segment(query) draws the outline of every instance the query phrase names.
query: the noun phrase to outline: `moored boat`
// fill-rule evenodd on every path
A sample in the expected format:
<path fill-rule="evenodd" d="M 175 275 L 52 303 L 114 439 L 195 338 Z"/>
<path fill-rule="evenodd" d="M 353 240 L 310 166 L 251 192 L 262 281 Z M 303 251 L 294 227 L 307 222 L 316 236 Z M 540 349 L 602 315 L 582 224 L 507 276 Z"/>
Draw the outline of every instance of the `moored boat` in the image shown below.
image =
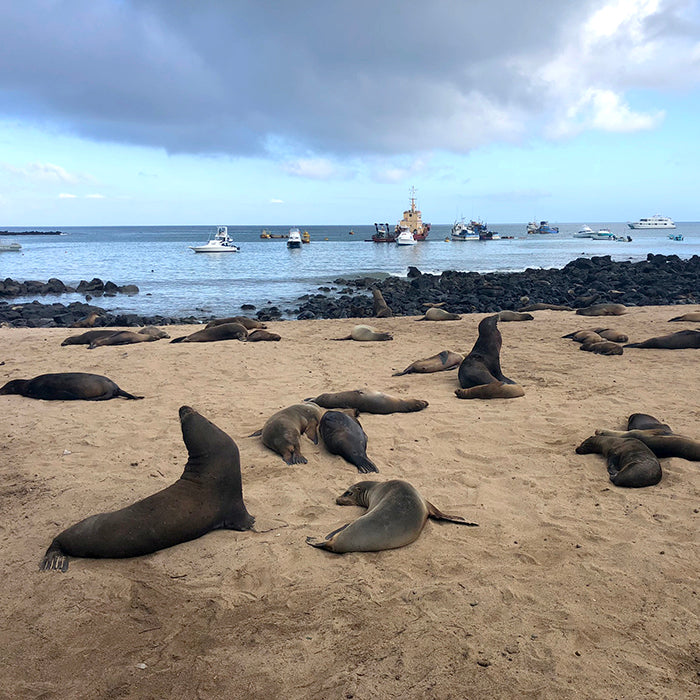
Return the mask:
<path fill-rule="evenodd" d="M 431 228 L 431 224 L 422 222 L 422 214 L 420 210 L 416 208 L 415 201 L 415 188 L 412 187 L 410 193 L 410 209 L 403 211 L 403 217 L 398 223 L 395 228 L 395 234 L 398 236 L 402 228 L 407 228 L 411 233 L 416 241 L 425 241 Z"/>
<path fill-rule="evenodd" d="M 374 223 L 376 233 L 371 236 L 371 241 L 377 243 L 392 243 L 396 241 L 398 233 L 390 232 L 388 223 L 382 224 L 378 224 Z"/>
<path fill-rule="evenodd" d="M 587 225 L 583 225 L 579 231 L 572 236 L 575 238 L 590 238 L 594 233 L 593 229 Z"/>
<path fill-rule="evenodd" d="M 591 240 L 603 240 L 621 242 L 630 242 L 632 239 L 628 236 L 621 236 L 613 234 L 609 229 L 603 228 L 596 231 L 590 236 Z"/>
<path fill-rule="evenodd" d="M 396 239 L 396 244 L 402 246 L 413 245 L 417 245 L 417 241 L 413 233 L 410 229 L 406 228 L 401 228 Z"/>
<path fill-rule="evenodd" d="M 641 218 L 636 222 L 628 223 L 629 228 L 634 229 L 675 229 L 676 226 L 672 219 L 668 217 L 664 217 L 658 214 L 650 217 Z"/>
<path fill-rule="evenodd" d="M 0 241 L 0 252 L 19 252 L 22 248 L 21 244 L 14 242 L 5 244 Z"/>
<path fill-rule="evenodd" d="M 301 236 L 302 244 L 306 244 L 310 243 L 310 235 L 308 231 L 304 231 Z"/>
<path fill-rule="evenodd" d="M 670 233 L 669 232 L 668 237 L 670 240 L 679 241 L 683 241 L 684 237 L 683 234 L 678 233 L 674 234 Z"/>
<path fill-rule="evenodd" d="M 196 253 L 227 253 L 240 252 L 240 248 L 234 244 L 232 239 L 228 234 L 226 226 L 218 226 L 216 234 L 205 244 L 200 246 L 189 246 Z"/>
<path fill-rule="evenodd" d="M 527 234 L 554 234 L 559 232 L 559 228 L 555 226 L 551 226 L 546 220 L 541 220 L 538 225 L 534 222 L 528 223 L 527 228 Z"/>
<path fill-rule="evenodd" d="M 287 248 L 301 248 L 302 244 L 302 238 L 301 233 L 298 228 L 292 228 L 289 230 L 289 234 L 287 238 Z"/>
<path fill-rule="evenodd" d="M 462 220 L 455 222 L 451 230 L 451 241 L 458 241 L 479 240 L 479 234 L 474 230 L 473 226 L 475 222 L 473 221 L 467 224 L 462 218 Z"/>

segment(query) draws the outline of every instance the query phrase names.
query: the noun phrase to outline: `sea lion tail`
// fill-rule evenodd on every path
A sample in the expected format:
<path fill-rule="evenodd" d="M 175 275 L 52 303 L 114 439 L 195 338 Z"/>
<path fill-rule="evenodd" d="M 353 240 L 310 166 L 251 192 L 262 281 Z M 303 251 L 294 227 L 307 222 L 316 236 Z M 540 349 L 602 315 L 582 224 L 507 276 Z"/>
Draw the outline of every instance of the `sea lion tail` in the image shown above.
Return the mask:
<path fill-rule="evenodd" d="M 184 341 L 187 336 L 183 336 L 172 339 L 170 342 L 173 343 L 179 343 Z"/>
<path fill-rule="evenodd" d="M 314 537 L 308 536 L 306 539 L 306 543 L 311 546 L 317 548 L 324 549 L 330 551 L 332 551 L 327 540 L 320 540 Z"/>
<path fill-rule="evenodd" d="M 117 397 L 121 397 L 132 400 L 139 400 L 144 398 L 143 396 L 139 396 L 133 395 L 120 389 L 116 395 Z"/>
<path fill-rule="evenodd" d="M 473 527 L 478 526 L 478 523 L 467 522 L 462 516 L 446 514 L 440 511 L 438 508 L 428 501 L 425 502 L 428 507 L 429 513 L 429 517 L 436 520 L 446 521 Z"/>
<path fill-rule="evenodd" d="M 376 466 L 372 461 L 365 457 L 360 457 L 355 464 L 359 473 L 380 472 Z"/>
<path fill-rule="evenodd" d="M 341 338 L 335 338 L 329 340 L 335 341 L 339 341 L 352 340 L 352 335 L 348 335 L 348 336 Z"/>
<path fill-rule="evenodd" d="M 622 347 L 627 347 L 638 348 L 642 346 L 642 343 L 629 343 L 627 344 L 626 344 Z"/>
<path fill-rule="evenodd" d="M 60 546 L 54 541 L 47 550 L 43 558 L 40 563 L 40 571 L 47 571 L 53 570 L 57 571 L 64 572 L 68 569 L 69 563 L 68 557 L 62 550 Z"/>
<path fill-rule="evenodd" d="M 410 372 L 409 368 L 406 368 L 405 370 L 398 372 L 393 373 L 392 376 L 402 376 Z"/>

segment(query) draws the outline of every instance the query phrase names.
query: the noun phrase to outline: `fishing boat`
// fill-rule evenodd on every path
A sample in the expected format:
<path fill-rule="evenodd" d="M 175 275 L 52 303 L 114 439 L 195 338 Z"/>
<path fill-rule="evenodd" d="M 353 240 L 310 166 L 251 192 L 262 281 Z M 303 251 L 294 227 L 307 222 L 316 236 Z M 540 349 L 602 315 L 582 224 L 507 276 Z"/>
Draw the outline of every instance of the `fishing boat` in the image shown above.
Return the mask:
<path fill-rule="evenodd" d="M 479 233 L 479 241 L 497 240 L 501 240 L 501 236 L 496 232 L 485 230 Z"/>
<path fill-rule="evenodd" d="M 555 226 L 551 226 L 547 221 L 542 220 L 537 224 L 533 222 L 528 223 L 527 228 L 527 234 L 554 234 L 559 232 L 559 228 Z"/>
<path fill-rule="evenodd" d="M 240 248 L 234 244 L 232 239 L 228 234 L 226 226 L 218 226 L 216 234 L 205 244 L 200 246 L 189 246 L 196 253 L 229 253 L 240 252 Z"/>
<path fill-rule="evenodd" d="M 479 240 L 479 234 L 475 232 L 473 226 L 474 220 L 467 224 L 462 218 L 462 220 L 455 222 L 451 229 L 451 241 L 462 241 Z"/>
<path fill-rule="evenodd" d="M 303 244 L 307 244 L 310 243 L 310 235 L 308 231 L 304 231 L 301 235 L 301 239 Z"/>
<path fill-rule="evenodd" d="M 291 249 L 294 248 L 301 248 L 302 244 L 302 238 L 301 233 L 298 228 L 291 228 L 288 235 L 287 240 L 287 247 Z"/>
<path fill-rule="evenodd" d="M 662 216 L 658 214 L 650 217 L 641 218 L 636 222 L 628 223 L 629 228 L 634 229 L 675 229 L 676 225 L 671 218 Z"/>
<path fill-rule="evenodd" d="M 682 241 L 684 238 L 683 234 L 678 233 L 674 234 L 670 233 L 669 232 L 668 237 L 671 240 L 678 241 Z"/>
<path fill-rule="evenodd" d="M 407 228 L 412 234 L 416 241 L 425 241 L 431 228 L 431 224 L 422 222 L 422 214 L 420 210 L 416 208 L 415 201 L 415 188 L 412 187 L 410 193 L 410 209 L 403 211 L 403 217 L 398 223 L 395 228 L 395 233 L 398 236 L 402 228 Z"/>
<path fill-rule="evenodd" d="M 378 224 L 374 223 L 376 233 L 371 236 L 371 241 L 377 243 L 395 243 L 398 233 L 390 232 L 388 223 L 382 224 Z"/>
<path fill-rule="evenodd" d="M 21 244 L 14 242 L 5 244 L 0 241 L 0 252 L 19 252 L 22 248 Z"/>
<path fill-rule="evenodd" d="M 400 229 L 397 237 L 396 238 L 396 244 L 401 246 L 416 245 L 418 241 L 415 238 L 413 232 L 409 228 L 405 227 Z"/>
<path fill-rule="evenodd" d="M 583 225 L 579 231 L 573 234 L 573 238 L 590 238 L 594 233 L 593 229 L 587 225 Z"/>

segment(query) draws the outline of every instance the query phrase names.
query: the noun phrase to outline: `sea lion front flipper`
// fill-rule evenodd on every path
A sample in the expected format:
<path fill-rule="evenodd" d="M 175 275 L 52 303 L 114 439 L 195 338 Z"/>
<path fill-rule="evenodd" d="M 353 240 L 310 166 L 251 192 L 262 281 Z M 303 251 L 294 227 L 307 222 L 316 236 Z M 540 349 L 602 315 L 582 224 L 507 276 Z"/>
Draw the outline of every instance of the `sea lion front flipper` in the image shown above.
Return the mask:
<path fill-rule="evenodd" d="M 462 524 L 468 526 L 478 526 L 478 524 L 466 521 L 462 516 L 446 514 L 440 511 L 438 508 L 428 501 L 425 502 L 428 508 L 428 513 L 429 517 L 434 519 Z"/>
<path fill-rule="evenodd" d="M 311 420 L 307 425 L 303 432 L 316 446 L 319 442 L 318 433 L 318 429 L 319 423 L 315 420 Z"/>
<path fill-rule="evenodd" d="M 325 549 L 329 551 L 332 551 L 331 541 L 333 537 L 348 527 L 352 523 L 348 523 L 327 534 L 323 540 L 310 536 L 306 538 L 306 543 L 313 547 Z"/>
<path fill-rule="evenodd" d="M 40 564 L 40 571 L 49 571 L 53 570 L 63 572 L 67 570 L 69 565 L 69 561 L 67 556 L 58 545 L 52 543 L 45 554 Z"/>

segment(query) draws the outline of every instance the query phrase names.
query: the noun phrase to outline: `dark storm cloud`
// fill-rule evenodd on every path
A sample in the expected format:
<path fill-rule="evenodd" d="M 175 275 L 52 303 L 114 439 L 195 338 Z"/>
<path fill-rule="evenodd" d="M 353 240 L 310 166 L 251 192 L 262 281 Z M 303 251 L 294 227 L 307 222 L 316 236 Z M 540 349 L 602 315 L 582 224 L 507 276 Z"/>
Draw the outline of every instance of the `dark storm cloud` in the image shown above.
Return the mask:
<path fill-rule="evenodd" d="M 0 116 L 50 124 L 90 138 L 161 147 L 171 152 L 254 154 L 273 146 L 279 152 L 324 152 L 339 155 L 406 152 L 433 149 L 464 151 L 493 139 L 516 139 L 545 112 L 558 87 L 548 82 L 541 69 L 574 42 L 584 20 L 605 2 L 546 0 L 530 3 L 517 0 L 343 2 L 307 0 L 294 2 L 139 0 L 28 1 L 1 5 L 0 20 L 5 30 L 0 47 Z M 668 11 L 658 32 L 676 31 L 677 13 Z"/>

